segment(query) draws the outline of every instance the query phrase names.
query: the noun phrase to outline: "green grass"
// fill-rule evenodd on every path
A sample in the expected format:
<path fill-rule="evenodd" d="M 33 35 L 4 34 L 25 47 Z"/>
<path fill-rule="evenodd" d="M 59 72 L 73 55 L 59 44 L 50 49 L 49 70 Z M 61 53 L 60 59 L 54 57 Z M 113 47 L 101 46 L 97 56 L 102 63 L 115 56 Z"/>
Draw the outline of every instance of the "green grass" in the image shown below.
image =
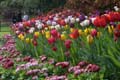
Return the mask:
<path fill-rule="evenodd" d="M 5 26 L 7 27 L 3 26 L 5 27 L 0 27 L 0 48 L 2 44 L 1 40 L 2 38 L 5 34 L 10 34 L 10 27 Z"/>
<path fill-rule="evenodd" d="M 7 27 L 3 26 L 5 27 L 0 27 L 0 37 L 1 39 L 3 35 L 11 33 L 10 32 L 10 27 L 6 26 Z"/>

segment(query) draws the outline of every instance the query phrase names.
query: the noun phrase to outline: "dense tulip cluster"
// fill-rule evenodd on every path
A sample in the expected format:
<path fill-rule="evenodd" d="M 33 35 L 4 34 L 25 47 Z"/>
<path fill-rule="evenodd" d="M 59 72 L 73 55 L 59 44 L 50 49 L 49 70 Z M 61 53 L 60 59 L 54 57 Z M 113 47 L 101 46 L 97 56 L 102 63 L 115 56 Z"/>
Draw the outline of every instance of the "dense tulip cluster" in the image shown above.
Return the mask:
<path fill-rule="evenodd" d="M 12 29 L 17 38 L 13 39 L 12 35 L 8 35 L 4 37 L 6 41 L 4 45 L 0 48 L 0 61 L 2 68 L 9 69 L 15 68 L 14 72 L 18 73 L 22 72 L 22 75 L 29 76 L 33 77 L 30 79 L 35 80 L 39 79 L 39 77 L 41 77 L 47 80 L 69 80 L 69 76 L 71 76 L 78 79 L 82 80 L 85 78 L 81 78 L 85 74 L 98 74 L 98 75 L 105 72 L 105 74 L 107 73 L 105 69 L 104 72 L 99 73 L 100 69 L 104 69 L 99 66 L 104 64 L 107 66 L 103 66 L 107 69 L 109 68 L 112 69 L 109 67 L 112 65 L 110 61 L 113 61 L 115 66 L 120 67 L 119 62 L 117 59 L 119 60 L 119 51 L 118 51 L 120 46 L 116 44 L 119 44 L 120 32 L 120 12 L 116 12 L 110 11 L 100 15 L 100 14 L 89 16 L 85 16 L 84 14 L 77 12 L 69 10 L 64 10 L 64 11 L 52 14 L 50 14 L 39 16 L 35 18 L 30 19 L 30 20 L 17 23 L 12 26 Z M 106 65 L 107 61 L 108 63 L 110 62 L 110 66 L 107 63 Z M 92 63 L 96 63 L 97 64 L 92 64 Z M 21 52 L 22 54 L 19 53 Z M 87 62 L 89 61 L 90 63 Z"/>

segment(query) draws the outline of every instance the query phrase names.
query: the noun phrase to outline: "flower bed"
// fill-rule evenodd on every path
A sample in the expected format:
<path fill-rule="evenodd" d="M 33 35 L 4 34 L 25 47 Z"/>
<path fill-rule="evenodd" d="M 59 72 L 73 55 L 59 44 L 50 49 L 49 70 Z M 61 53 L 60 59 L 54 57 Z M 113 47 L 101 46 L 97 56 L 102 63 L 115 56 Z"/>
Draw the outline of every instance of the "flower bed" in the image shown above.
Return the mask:
<path fill-rule="evenodd" d="M 15 39 L 16 43 L 11 43 L 14 44 L 14 47 L 15 50 L 6 51 L 8 52 L 4 55 L 7 55 L 8 59 L 6 57 L 1 57 L 1 59 L 7 59 L 3 63 L 3 68 L 8 69 L 14 68 L 11 72 L 9 75 L 13 75 L 16 79 L 22 78 L 23 79 L 36 79 L 40 80 L 44 79 L 49 80 L 69 80 L 73 79 L 80 80 L 92 79 L 93 80 L 110 79 L 114 79 L 118 80 L 120 77 L 118 76 L 119 74 L 120 63 L 119 60 L 120 52 L 119 54 L 120 48 L 119 50 L 120 44 L 119 40 L 120 34 L 120 12 L 115 12 L 111 11 L 101 15 L 86 16 L 77 12 L 76 12 L 68 10 L 62 12 L 51 14 L 49 14 L 45 16 L 39 16 L 28 21 L 21 22 L 13 25 L 12 27 L 14 34 L 18 37 Z M 11 59 L 11 55 L 7 54 L 8 53 L 12 53 L 17 55 L 15 57 Z M 7 47 L 9 47 L 8 43 L 9 39 L 8 38 Z M 14 72 L 19 74 L 11 74 L 11 73 L 15 73 Z M 16 52 L 11 52 L 11 51 L 15 51 Z M 17 49 L 15 49 L 16 46 Z M 18 53 L 20 54 L 15 54 Z M 32 77 L 27 77 L 30 76 Z"/>

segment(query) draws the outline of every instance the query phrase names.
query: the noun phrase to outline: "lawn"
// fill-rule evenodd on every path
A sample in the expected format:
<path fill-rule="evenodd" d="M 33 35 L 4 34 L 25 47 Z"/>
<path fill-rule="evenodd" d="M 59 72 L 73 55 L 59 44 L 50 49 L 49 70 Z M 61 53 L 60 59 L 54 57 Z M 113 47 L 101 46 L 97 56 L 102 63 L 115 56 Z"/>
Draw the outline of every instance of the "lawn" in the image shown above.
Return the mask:
<path fill-rule="evenodd" d="M 0 27 L 0 47 L 2 43 L 1 41 L 1 39 L 5 34 L 9 34 L 10 32 L 10 27 L 6 26 L 2 26 L 4 27 Z"/>

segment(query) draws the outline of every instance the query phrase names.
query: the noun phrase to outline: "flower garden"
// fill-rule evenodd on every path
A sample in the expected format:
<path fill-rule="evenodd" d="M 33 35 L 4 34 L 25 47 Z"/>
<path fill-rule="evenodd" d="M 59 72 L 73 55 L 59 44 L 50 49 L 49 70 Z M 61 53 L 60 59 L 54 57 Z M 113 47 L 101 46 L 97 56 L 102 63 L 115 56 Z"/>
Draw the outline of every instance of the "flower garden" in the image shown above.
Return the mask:
<path fill-rule="evenodd" d="M 103 14 L 99 15 L 98 14 L 94 14 L 91 16 L 87 16 L 83 14 L 76 11 L 70 10 L 64 10 L 57 13 L 55 13 L 47 14 L 42 16 L 38 16 L 27 21 L 20 22 L 15 24 L 11 26 L 12 34 L 13 35 L 6 35 L 3 37 L 4 41 L 3 40 L 4 45 L 0 48 L 0 79 L 3 80 L 118 80 L 120 79 L 119 74 L 120 76 L 120 38 L 120 12 L 112 11 L 108 11 Z"/>

